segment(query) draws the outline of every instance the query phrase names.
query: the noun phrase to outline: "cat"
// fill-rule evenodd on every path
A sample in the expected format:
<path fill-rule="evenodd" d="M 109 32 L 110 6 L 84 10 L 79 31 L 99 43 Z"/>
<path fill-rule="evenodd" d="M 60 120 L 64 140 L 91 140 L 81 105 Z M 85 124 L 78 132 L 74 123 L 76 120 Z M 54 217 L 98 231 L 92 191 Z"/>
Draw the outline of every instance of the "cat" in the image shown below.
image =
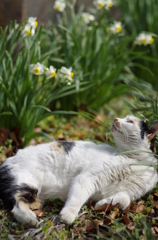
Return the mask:
<path fill-rule="evenodd" d="M 111 129 L 117 148 L 114 148 L 106 144 L 96 144 L 92 142 L 84 141 L 77 141 L 71 142 L 63 141 L 59 141 L 42 144 L 35 146 L 30 146 L 22 150 L 19 150 L 16 155 L 7 159 L 0 167 L 0 197 L 4 203 L 4 207 L 11 210 L 16 220 L 26 225 L 37 227 L 38 221 L 35 214 L 32 210 L 41 208 L 46 199 L 50 198 L 54 199 L 58 198 L 66 202 L 60 213 L 61 220 L 68 224 L 72 224 L 79 212 L 81 207 L 90 198 L 96 202 L 95 208 L 101 206 L 106 203 L 114 205 L 118 203 L 120 208 L 124 210 L 129 206 L 130 202 L 138 199 L 156 186 L 158 178 L 158 175 L 156 170 L 157 160 L 152 153 L 154 149 L 154 141 L 156 133 L 158 129 L 154 128 L 149 129 L 145 121 L 133 116 L 127 116 L 124 118 L 115 118 Z M 147 165 L 140 165 L 145 163 Z"/>

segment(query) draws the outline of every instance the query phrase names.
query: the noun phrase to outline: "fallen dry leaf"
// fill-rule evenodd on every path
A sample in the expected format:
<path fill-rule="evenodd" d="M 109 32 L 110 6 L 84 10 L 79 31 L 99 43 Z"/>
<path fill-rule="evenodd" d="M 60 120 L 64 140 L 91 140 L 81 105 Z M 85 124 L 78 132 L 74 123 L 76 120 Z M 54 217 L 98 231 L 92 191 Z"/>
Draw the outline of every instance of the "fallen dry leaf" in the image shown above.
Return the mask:
<path fill-rule="evenodd" d="M 127 226 L 127 228 L 131 231 L 135 229 L 134 223 L 131 221 Z"/>
<path fill-rule="evenodd" d="M 106 138 L 98 135 L 95 135 L 95 139 L 102 142 L 106 142 Z"/>
<path fill-rule="evenodd" d="M 104 215 L 107 211 L 108 212 L 113 208 L 112 204 L 108 204 L 106 203 L 101 206 L 96 208 L 95 207 L 95 211 L 100 212 L 104 212 Z"/>
<path fill-rule="evenodd" d="M 158 227 L 153 227 L 152 226 L 151 231 L 154 236 L 158 236 Z"/>
<path fill-rule="evenodd" d="M 82 111 L 86 111 L 87 107 L 87 103 L 83 103 L 79 105 L 81 106 L 78 108 Z"/>
<path fill-rule="evenodd" d="M 154 201 L 153 199 L 152 203 L 155 208 L 158 209 L 158 201 Z"/>
<path fill-rule="evenodd" d="M 154 207 L 156 207 L 157 210 L 158 208 L 158 192 L 155 192 L 153 196 L 153 198 L 152 203 Z"/>
<path fill-rule="evenodd" d="M 132 221 L 126 216 L 128 215 L 123 215 L 122 213 L 122 219 L 125 224 L 127 225 Z"/>
<path fill-rule="evenodd" d="M 93 222 L 93 224 L 98 228 L 100 224 L 101 227 L 104 223 L 104 221 L 103 220 L 94 219 Z"/>
<path fill-rule="evenodd" d="M 78 218 L 79 218 L 88 213 L 88 211 L 84 211 L 78 214 Z"/>
<path fill-rule="evenodd" d="M 145 230 L 143 228 L 142 233 L 145 237 Z"/>
<path fill-rule="evenodd" d="M 93 199 L 89 199 L 88 205 L 89 204 L 88 206 L 93 210 L 94 210 L 95 205 L 93 201 L 91 200 Z"/>
<path fill-rule="evenodd" d="M 104 224 L 104 220 L 100 220 L 97 219 L 93 220 L 93 224 L 96 230 L 98 235 L 101 234 L 99 230 L 99 226 L 102 226 Z"/>
<path fill-rule="evenodd" d="M 70 129 L 72 125 L 73 124 L 68 123 L 66 124 L 64 129 L 66 130 L 70 130 Z"/>
<path fill-rule="evenodd" d="M 112 224 L 112 220 L 106 216 L 105 216 L 104 220 L 104 224 L 109 226 L 110 225 Z"/>
<path fill-rule="evenodd" d="M 119 212 L 119 210 L 117 206 L 116 210 L 112 211 L 113 212 L 109 214 L 109 217 L 113 219 L 115 219 L 117 216 Z"/>
<path fill-rule="evenodd" d="M 22 139 L 20 137 L 20 128 L 15 127 L 11 130 L 10 135 L 10 139 L 12 139 L 13 143 L 13 147 L 14 145 L 18 147 L 19 145 L 21 147 L 23 143 Z"/>
<path fill-rule="evenodd" d="M 73 130 L 73 134 L 81 139 L 85 137 L 85 134 L 77 130 Z"/>
<path fill-rule="evenodd" d="M 10 132 L 10 137 L 15 144 L 15 145 L 19 147 L 20 145 L 20 144 L 15 133 L 16 132 Z"/>
<path fill-rule="evenodd" d="M 38 217 L 44 217 L 45 212 L 41 209 L 36 209 L 38 210 L 33 210 L 33 211 L 36 215 Z"/>
<path fill-rule="evenodd" d="M 106 115 L 101 114 L 97 114 L 94 119 L 96 121 L 100 121 L 98 122 L 102 121 L 100 122 L 105 122 L 106 117 L 104 116 Z"/>
<path fill-rule="evenodd" d="M 35 127 L 34 130 L 34 132 L 42 132 L 42 129 L 39 127 Z"/>
<path fill-rule="evenodd" d="M 158 192 L 155 192 L 154 195 L 154 200 L 158 200 Z"/>
<path fill-rule="evenodd" d="M 87 221 L 86 224 L 86 232 L 92 232 L 92 231 L 94 227 L 93 223 L 89 221 Z"/>
<path fill-rule="evenodd" d="M 59 134 L 58 136 L 58 140 L 65 140 L 64 135 L 63 134 Z"/>
<path fill-rule="evenodd" d="M 132 205 L 131 207 L 131 211 L 132 210 L 138 213 L 143 213 L 144 212 L 146 207 L 143 205 L 142 201 L 139 201 L 136 205 Z"/>
<path fill-rule="evenodd" d="M 114 220 L 117 216 L 119 212 L 119 208 L 118 210 L 119 205 L 118 203 L 115 207 L 115 210 L 111 212 L 108 216 L 109 217 L 105 216 L 104 220 L 104 224 L 109 226 L 110 225 L 111 225 L 113 221 L 112 220 L 113 218 Z M 108 210 L 107 211 L 108 213 Z"/>
<path fill-rule="evenodd" d="M 150 216 L 153 216 L 154 218 L 155 210 L 153 209 L 151 209 L 150 214 Z"/>
<path fill-rule="evenodd" d="M 9 138 L 10 132 L 8 129 L 4 128 L 0 128 L 0 146 L 4 146 L 7 139 Z"/>
<path fill-rule="evenodd" d="M 123 213 L 127 213 L 134 205 L 132 201 L 131 201 L 128 207 L 124 210 L 123 209 Z"/>
<path fill-rule="evenodd" d="M 14 128 L 10 131 L 9 129 L 4 128 L 0 128 L 0 146 L 5 146 L 6 144 L 7 139 L 11 139 L 12 141 L 12 146 L 15 147 L 21 147 L 23 143 L 19 136 L 20 132 L 20 129 L 18 128 Z M 7 149 L 6 150 L 5 154 L 8 158 L 9 157 L 14 155 L 13 150 L 13 149 L 11 150 L 6 146 Z"/>

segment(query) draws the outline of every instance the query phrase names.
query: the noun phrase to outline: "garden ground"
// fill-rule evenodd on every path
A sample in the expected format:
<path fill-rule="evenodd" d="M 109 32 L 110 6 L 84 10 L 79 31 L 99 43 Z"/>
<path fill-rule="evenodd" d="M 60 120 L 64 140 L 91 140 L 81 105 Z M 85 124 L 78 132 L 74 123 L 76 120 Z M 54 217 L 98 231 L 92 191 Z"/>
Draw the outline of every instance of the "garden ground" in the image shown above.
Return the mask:
<path fill-rule="evenodd" d="M 40 222 L 38 229 L 25 229 L 23 225 L 16 222 L 11 213 L 3 209 L 2 202 L 0 206 L 0 239 L 25 239 L 29 240 L 34 239 L 50 239 L 48 240 L 57 239 L 133 239 L 158 239 L 158 187 L 136 202 L 131 202 L 131 205 L 123 212 L 119 210 L 119 205 L 113 206 L 105 204 L 101 207 L 95 210 L 94 209 L 94 204 L 90 199 L 87 205 L 84 205 L 79 213 L 79 216 L 71 226 L 69 226 L 60 221 L 59 213 L 64 203 L 58 200 L 52 202 L 50 198 L 44 206 L 43 209 L 34 210 Z M 96 114 L 93 119 L 88 119 L 82 116 L 69 117 L 69 120 L 63 116 L 57 117 L 53 116 L 42 122 L 40 124 L 35 130 L 37 132 L 43 130 L 56 140 L 89 140 L 103 142 L 113 144 L 113 140 L 109 130 L 112 120 L 117 113 L 116 112 L 105 115 L 106 111 L 104 108 L 104 113 Z M 127 113 L 127 109 L 122 110 L 122 106 L 119 102 L 117 103 L 119 116 Z M 31 144 L 35 144 L 47 141 L 49 141 L 43 138 L 32 139 Z M 1 153 L 1 159 L 3 159 L 2 152 L 8 154 L 9 149 L 5 147 Z"/>

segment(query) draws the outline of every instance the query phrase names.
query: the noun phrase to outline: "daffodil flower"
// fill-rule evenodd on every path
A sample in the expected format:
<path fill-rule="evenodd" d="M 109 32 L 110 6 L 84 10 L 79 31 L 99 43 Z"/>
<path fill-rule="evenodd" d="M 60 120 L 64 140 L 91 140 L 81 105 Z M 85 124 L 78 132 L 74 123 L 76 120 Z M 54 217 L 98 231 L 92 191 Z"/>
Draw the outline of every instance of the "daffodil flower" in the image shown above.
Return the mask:
<path fill-rule="evenodd" d="M 74 75 L 74 72 L 72 71 L 72 67 L 69 68 L 63 67 L 59 70 L 59 77 L 61 82 L 65 82 L 66 81 L 68 85 L 71 85 Z"/>
<path fill-rule="evenodd" d="M 96 0 L 94 1 L 94 5 L 95 5 L 97 9 L 101 9 L 104 8 L 104 7 L 106 3 L 106 1 L 104 0 Z"/>
<path fill-rule="evenodd" d="M 140 33 L 136 39 L 135 44 L 140 45 L 147 45 L 147 43 L 146 34 L 144 33 Z"/>
<path fill-rule="evenodd" d="M 30 67 L 30 72 L 36 75 L 42 75 L 44 72 L 44 65 L 39 63 L 38 61 L 36 64 L 31 64 Z"/>
<path fill-rule="evenodd" d="M 27 36 L 31 35 L 32 37 L 35 33 L 35 29 L 33 28 L 28 24 L 26 24 L 22 32 L 22 33 L 24 37 Z"/>
<path fill-rule="evenodd" d="M 47 79 L 54 78 L 56 74 L 56 69 L 52 66 L 50 66 L 46 71 L 46 73 Z"/>
<path fill-rule="evenodd" d="M 69 68 L 63 67 L 60 69 L 60 71 L 62 74 L 71 78 L 73 78 L 74 74 L 72 71 L 72 67 Z"/>
<path fill-rule="evenodd" d="M 121 32 L 122 30 L 122 26 L 121 22 L 115 21 L 114 24 L 111 25 L 110 30 L 112 33 L 116 34 Z"/>
<path fill-rule="evenodd" d="M 38 18 L 34 17 L 29 17 L 27 23 L 24 28 L 22 32 L 22 33 L 24 37 L 27 36 L 31 35 L 32 37 L 35 33 L 35 28 L 37 27 L 38 23 L 36 19 Z"/>
<path fill-rule="evenodd" d="M 154 41 L 154 39 L 151 34 L 147 34 L 146 36 L 147 42 L 150 46 Z"/>
<path fill-rule="evenodd" d="M 143 32 L 139 34 L 135 41 L 135 44 L 140 45 L 144 45 L 145 46 L 149 44 L 150 46 L 154 41 L 154 39 L 150 33 L 145 33 Z"/>
<path fill-rule="evenodd" d="M 105 8 L 108 9 L 112 7 L 113 5 L 113 1 L 111 0 L 106 0 L 105 3 Z"/>
<path fill-rule="evenodd" d="M 28 19 L 28 23 L 32 28 L 36 28 L 38 24 L 37 20 L 36 19 L 38 18 L 34 17 L 29 17 Z"/>
<path fill-rule="evenodd" d="M 55 10 L 59 12 L 63 12 L 66 6 L 66 4 L 64 0 L 56 0 L 54 6 Z"/>
<path fill-rule="evenodd" d="M 95 18 L 94 15 L 93 15 L 89 13 L 83 12 L 82 14 L 82 18 L 86 24 L 89 24 L 92 20 L 93 22 Z"/>

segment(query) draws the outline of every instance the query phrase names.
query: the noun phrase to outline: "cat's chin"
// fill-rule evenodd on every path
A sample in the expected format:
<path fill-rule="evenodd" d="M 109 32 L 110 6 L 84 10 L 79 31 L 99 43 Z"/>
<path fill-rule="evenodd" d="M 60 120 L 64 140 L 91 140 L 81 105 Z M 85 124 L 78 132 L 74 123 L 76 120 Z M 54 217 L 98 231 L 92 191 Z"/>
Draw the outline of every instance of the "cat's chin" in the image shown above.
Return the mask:
<path fill-rule="evenodd" d="M 112 132 L 117 132 L 121 134 L 123 134 L 115 125 L 113 122 L 112 128 Z"/>

